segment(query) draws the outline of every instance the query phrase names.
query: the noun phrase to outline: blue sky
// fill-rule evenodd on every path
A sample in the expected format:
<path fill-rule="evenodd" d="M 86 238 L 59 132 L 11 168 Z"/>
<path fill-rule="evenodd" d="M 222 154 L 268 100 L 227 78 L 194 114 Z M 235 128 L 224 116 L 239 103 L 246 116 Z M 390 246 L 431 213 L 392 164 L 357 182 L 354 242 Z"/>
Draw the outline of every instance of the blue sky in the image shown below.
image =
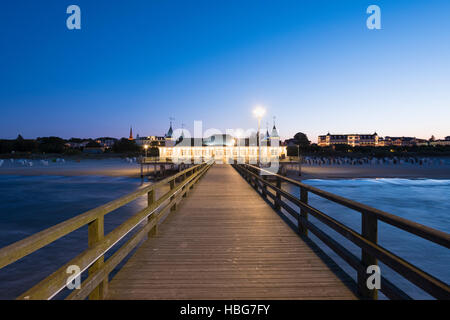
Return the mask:
<path fill-rule="evenodd" d="M 264 124 L 275 116 L 282 138 L 289 138 L 299 131 L 305 132 L 314 142 L 319 134 L 334 133 L 370 133 L 376 130 L 380 135 L 429 137 L 433 134 L 438 137 L 450 136 L 450 2 L 446 0 L 335 1 L 204 0 L 52 1 L 15 0 L 0 5 L 0 138 L 15 138 L 19 133 L 28 138 L 52 135 L 65 137 L 127 136 L 131 124 L 135 133 L 142 135 L 162 135 L 167 130 L 169 117 L 176 117 L 175 126 L 180 127 L 182 122 L 192 131 L 194 120 L 202 120 L 204 129 L 252 128 L 257 124 L 251 113 L 254 104 L 266 105 L 267 114 Z M 82 15 L 82 30 L 71 31 L 66 28 L 66 7 L 72 4 L 80 5 Z M 367 30 L 366 25 L 366 8 L 373 3 L 381 7 L 383 30 Z"/>

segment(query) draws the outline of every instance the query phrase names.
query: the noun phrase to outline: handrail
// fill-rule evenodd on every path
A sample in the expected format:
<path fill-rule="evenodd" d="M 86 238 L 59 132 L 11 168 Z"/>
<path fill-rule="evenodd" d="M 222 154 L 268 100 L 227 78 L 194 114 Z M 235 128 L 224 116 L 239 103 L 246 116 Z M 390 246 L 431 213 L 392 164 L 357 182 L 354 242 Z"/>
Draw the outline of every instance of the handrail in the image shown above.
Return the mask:
<path fill-rule="evenodd" d="M 130 248 L 130 240 L 123 246 L 105 263 L 103 257 L 105 253 L 130 232 L 148 218 L 148 223 L 138 233 L 140 241 L 148 232 L 149 236 L 155 232 L 161 214 L 169 209 L 174 209 L 179 198 L 186 196 L 188 191 L 206 172 L 214 163 L 210 161 L 189 168 L 156 183 L 138 190 L 111 202 L 86 212 L 1 249 L 0 250 L 0 269 L 44 247 L 62 237 L 86 225 L 89 225 L 89 248 L 48 277 L 20 296 L 19 299 L 51 299 L 65 287 L 68 278 L 67 267 L 74 265 L 78 266 L 82 272 L 89 268 L 89 275 L 101 273 L 105 276 L 100 281 L 103 285 L 98 283 L 88 295 L 93 299 L 103 298 L 106 294 L 107 288 L 108 275 L 117 264 L 127 256 L 123 254 L 129 252 L 140 242 L 136 240 L 136 235 L 132 236 L 134 246 Z M 148 206 L 130 218 L 105 236 L 103 233 L 104 215 L 148 193 Z M 170 183 L 170 190 L 165 194 L 155 201 L 155 190 L 167 184 Z M 183 179 L 177 186 L 176 179 Z M 114 264 L 109 261 L 115 256 Z M 117 252 L 122 252 L 118 260 Z M 122 250 L 126 245 L 129 250 Z M 149 229 L 145 234 L 141 231 Z"/>
<path fill-rule="evenodd" d="M 383 211 L 366 205 L 353 200 L 348 199 L 303 183 L 271 172 L 253 165 L 246 164 L 246 166 L 259 170 L 277 178 L 281 179 L 281 180 L 302 188 L 321 197 L 345 206 L 356 211 L 370 213 L 376 216 L 380 220 L 394 226 L 440 245 L 450 248 L 450 234 L 432 228 L 392 214 Z"/>
<path fill-rule="evenodd" d="M 245 164 L 234 166 L 263 197 L 270 197 L 273 201 L 276 209 L 284 209 L 292 216 L 297 219 L 299 232 L 306 236 L 308 229 L 312 232 L 357 271 L 358 277 L 358 293 L 364 298 L 377 299 L 377 290 L 368 290 L 366 283 L 367 278 L 366 269 L 368 265 L 378 265 L 377 259 L 383 262 L 398 273 L 433 296 L 440 299 L 450 299 L 450 289 L 448 285 L 378 245 L 378 230 L 377 223 L 378 219 L 448 248 L 449 234 L 425 226 L 424 230 L 416 230 L 422 226 L 413 222 L 330 193 L 251 165 Z M 308 191 L 360 212 L 362 216 L 362 230 L 361 234 L 330 217 L 324 213 L 308 205 Z M 346 249 L 308 220 L 308 214 L 310 214 L 361 248 L 362 256 L 361 261 Z M 381 277 L 382 286 L 380 290 L 388 297 L 394 299 L 406 299 L 410 297 L 386 279 Z M 281 180 L 300 187 L 300 199 L 281 188 Z M 276 178 L 276 186 L 266 180 L 268 175 L 260 176 L 261 171 Z M 300 208 L 300 212 L 297 211 L 281 199 L 283 197 Z M 267 187 L 274 190 L 275 194 L 267 191 Z"/>
<path fill-rule="evenodd" d="M 54 226 L 44 230 L 22 240 L 0 249 L 0 269 L 18 260 L 76 230 L 100 217 L 105 215 L 125 205 L 143 195 L 177 178 L 186 173 L 198 168 L 202 164 L 189 168 L 165 179 L 105 204 L 74 217 Z"/>

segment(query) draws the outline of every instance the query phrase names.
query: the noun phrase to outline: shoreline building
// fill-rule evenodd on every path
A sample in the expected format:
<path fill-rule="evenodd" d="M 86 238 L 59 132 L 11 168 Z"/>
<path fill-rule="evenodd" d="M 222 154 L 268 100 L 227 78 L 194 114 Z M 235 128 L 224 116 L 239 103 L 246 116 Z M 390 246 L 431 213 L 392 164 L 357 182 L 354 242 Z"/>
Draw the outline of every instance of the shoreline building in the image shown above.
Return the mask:
<path fill-rule="evenodd" d="M 450 146 L 450 136 L 448 136 L 444 138 L 446 139 L 442 139 L 431 141 L 430 140 L 430 145 L 433 146 Z"/>
<path fill-rule="evenodd" d="M 349 145 L 353 147 L 360 146 L 379 146 L 384 145 L 384 140 L 378 136 L 376 132 L 373 134 L 332 134 L 328 133 L 327 135 L 322 135 L 318 137 L 318 145 L 322 147 L 330 146 L 335 145 Z"/>
<path fill-rule="evenodd" d="M 164 146 L 165 144 L 165 137 L 157 136 L 153 136 L 141 137 L 138 135 L 137 134 L 135 141 L 138 146 L 143 147 L 146 145 L 150 147 L 155 147 Z"/>
<path fill-rule="evenodd" d="M 385 145 L 388 146 L 404 147 L 423 146 L 427 146 L 430 144 L 427 140 L 414 137 L 394 137 L 386 136 L 385 139 Z"/>
<path fill-rule="evenodd" d="M 281 145 L 279 134 L 274 123 L 273 129 L 271 134 L 266 133 L 266 136 L 261 139 L 261 148 L 257 145 L 256 133 L 253 137 L 241 138 L 234 137 L 228 134 L 218 134 L 205 138 L 186 138 L 183 134 L 177 139 L 173 135 L 172 124 L 164 138 L 165 142 L 164 146 L 158 146 L 160 159 L 170 158 L 171 159 L 213 159 L 227 163 L 233 162 L 234 160 L 247 161 L 257 161 L 260 148 L 261 150 L 261 162 L 267 162 L 286 157 L 287 152 L 286 147 Z"/>
<path fill-rule="evenodd" d="M 390 137 L 392 136 L 379 137 L 376 132 L 373 134 L 332 134 L 322 135 L 318 137 L 318 144 L 320 147 L 324 147 L 336 145 L 348 145 L 353 147 L 362 146 L 369 146 L 382 147 L 386 146 L 403 147 L 443 145 L 450 145 L 450 137 L 446 137 L 445 140 L 427 140 L 414 137 Z"/>

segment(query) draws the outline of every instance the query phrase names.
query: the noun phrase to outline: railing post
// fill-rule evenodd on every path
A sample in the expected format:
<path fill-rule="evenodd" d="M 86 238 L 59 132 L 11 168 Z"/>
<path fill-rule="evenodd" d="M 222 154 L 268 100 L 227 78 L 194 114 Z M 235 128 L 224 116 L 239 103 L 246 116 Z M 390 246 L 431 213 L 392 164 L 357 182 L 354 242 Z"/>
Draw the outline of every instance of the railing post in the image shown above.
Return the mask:
<path fill-rule="evenodd" d="M 367 285 L 367 279 L 372 274 L 367 274 L 366 270 L 368 266 L 374 265 L 378 265 L 377 259 L 371 255 L 362 248 L 361 255 L 361 261 L 363 265 L 363 270 L 358 270 L 358 293 L 364 298 L 373 300 L 378 298 L 378 289 L 369 289 Z M 361 212 L 362 216 L 362 236 L 367 240 L 377 245 L 378 239 L 378 230 L 377 217 L 371 213 L 365 212 Z"/>
<path fill-rule="evenodd" d="M 264 181 L 262 183 L 262 195 L 264 199 L 267 199 L 267 187 L 265 183 L 264 183 L 267 179 L 267 175 L 264 175 L 262 176 Z"/>
<path fill-rule="evenodd" d="M 191 175 L 195 175 L 197 168 L 195 168 L 191 171 Z M 194 187 L 194 182 L 190 187 L 189 189 L 193 189 Z"/>
<path fill-rule="evenodd" d="M 88 247 L 91 248 L 103 240 L 104 236 L 104 216 L 102 215 L 93 221 L 88 224 Z M 105 298 L 107 292 L 108 286 L 108 276 L 90 293 L 89 298 L 91 300 L 100 300 Z M 89 269 L 89 276 L 102 268 L 104 264 L 104 256 L 101 256 L 95 261 Z"/>
<path fill-rule="evenodd" d="M 155 190 L 150 190 L 152 191 L 148 192 L 148 206 L 150 207 L 155 201 Z M 156 222 L 154 227 L 148 232 L 148 238 L 149 238 L 156 235 L 157 233 L 157 222 Z M 148 223 L 150 223 L 153 214 L 148 217 Z"/>
<path fill-rule="evenodd" d="M 186 190 L 187 186 L 184 186 L 183 189 L 183 191 L 185 191 L 183 195 L 184 198 L 187 197 L 187 193 L 188 191 Z M 186 172 L 182 177 L 182 182 L 184 183 L 187 177 L 187 176 Z"/>
<path fill-rule="evenodd" d="M 171 180 L 170 183 L 170 190 L 173 190 L 175 187 L 175 180 Z M 175 211 L 177 206 L 176 207 L 176 203 L 174 203 L 172 207 L 171 206 L 170 211 Z M 176 196 L 172 196 L 170 199 L 171 202 L 175 197 Z"/>
<path fill-rule="evenodd" d="M 298 222 L 298 226 L 299 232 L 303 235 L 307 236 L 308 234 L 307 223 L 306 223 L 308 219 L 308 213 L 305 209 L 301 208 L 300 207 L 300 212 Z M 302 187 L 300 187 L 300 201 L 305 204 L 308 204 L 308 192 L 306 188 Z"/>
<path fill-rule="evenodd" d="M 281 204 L 281 196 L 280 192 L 276 191 L 276 196 L 274 205 L 276 210 L 279 210 L 281 207 L 280 202 Z M 281 189 L 281 178 L 278 176 L 276 176 L 276 187 L 280 189 Z"/>

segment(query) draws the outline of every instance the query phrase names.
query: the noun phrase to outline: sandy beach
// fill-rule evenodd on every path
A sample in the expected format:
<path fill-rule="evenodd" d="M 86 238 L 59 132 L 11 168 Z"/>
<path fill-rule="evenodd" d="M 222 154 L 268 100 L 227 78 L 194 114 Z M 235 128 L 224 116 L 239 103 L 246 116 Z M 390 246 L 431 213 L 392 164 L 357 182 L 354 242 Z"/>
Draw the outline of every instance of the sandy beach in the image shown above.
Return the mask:
<path fill-rule="evenodd" d="M 5 160 L 3 165 L 0 169 L 0 175 L 14 175 L 37 176 L 42 175 L 65 176 L 71 176 L 92 175 L 101 176 L 124 177 L 140 177 L 140 165 L 135 162 L 131 163 L 121 159 L 104 159 L 100 160 L 88 160 L 74 161 L 56 162 L 58 163 L 49 162 L 47 166 L 38 161 L 32 161 L 33 165 L 31 167 L 22 165 L 16 159 L 13 164 L 10 160 Z"/>
<path fill-rule="evenodd" d="M 438 179 L 450 179 L 450 163 L 445 163 L 440 165 L 384 164 L 344 165 L 303 165 L 301 179 L 343 179 L 366 178 L 398 178 L 417 179 L 421 178 Z M 135 162 L 131 163 L 123 159 L 105 159 L 101 160 L 86 160 L 76 161 L 70 160 L 63 162 L 51 162 L 44 164 L 37 160 L 33 161 L 32 166 L 25 166 L 16 160 L 12 162 L 9 160 L 4 160 L 3 164 L 0 168 L 0 175 L 13 175 L 36 176 L 42 175 L 65 176 L 93 175 L 100 176 L 125 177 L 140 177 L 140 165 Z M 287 172 L 289 177 L 299 179 L 296 165 L 291 165 Z"/>
<path fill-rule="evenodd" d="M 433 179 L 450 179 L 450 165 L 446 164 L 445 165 L 435 166 L 403 165 L 359 165 L 355 166 L 343 165 L 314 166 L 308 165 L 303 165 L 301 178 L 298 175 L 297 168 L 288 171 L 288 176 L 296 179 L 345 179 L 368 178 L 393 178 L 416 179 L 424 178 Z"/>

